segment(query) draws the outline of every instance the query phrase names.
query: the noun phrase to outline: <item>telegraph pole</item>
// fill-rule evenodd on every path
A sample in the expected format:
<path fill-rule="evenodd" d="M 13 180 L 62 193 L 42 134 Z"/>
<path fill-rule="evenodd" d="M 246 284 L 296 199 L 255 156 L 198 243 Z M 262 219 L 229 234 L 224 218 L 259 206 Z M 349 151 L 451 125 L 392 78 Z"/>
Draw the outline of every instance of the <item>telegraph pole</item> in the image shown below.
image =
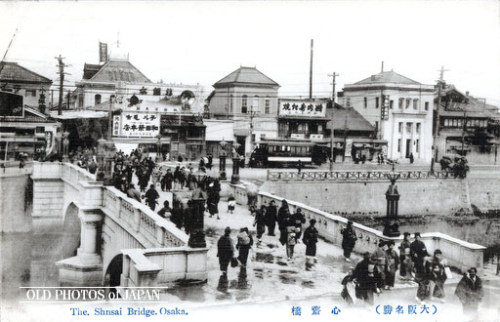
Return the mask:
<path fill-rule="evenodd" d="M 63 89 L 64 77 L 65 73 L 64 72 L 64 68 L 68 65 L 65 65 L 63 61 L 64 57 L 63 58 L 60 54 L 59 56 L 54 58 L 59 62 L 57 66 L 59 70 L 59 82 L 60 80 L 59 87 L 59 96 L 58 111 L 58 115 L 62 115 L 63 94 Z"/>
<path fill-rule="evenodd" d="M 335 99 L 335 94 L 336 76 L 340 75 L 334 72 L 332 74 L 327 75 L 332 78 L 332 105 L 331 122 L 330 149 L 330 172 L 334 171 L 333 170 L 334 154 L 334 119 Z"/>
<path fill-rule="evenodd" d="M 433 142 L 433 154 L 431 160 L 431 173 L 435 172 L 434 171 L 434 162 L 437 160 L 438 156 L 437 137 L 439 136 L 440 128 L 440 119 L 441 97 L 441 93 L 442 87 L 444 83 L 444 72 L 449 70 L 444 69 L 443 65 L 440 70 L 440 76 L 438 82 L 438 102 L 435 113 L 436 113 L 435 122 Z"/>
<path fill-rule="evenodd" d="M 313 72 L 313 47 L 314 41 L 315 40 L 311 39 L 310 48 L 310 64 L 309 83 L 309 98 L 311 101 L 312 97 L 312 90 Z"/>

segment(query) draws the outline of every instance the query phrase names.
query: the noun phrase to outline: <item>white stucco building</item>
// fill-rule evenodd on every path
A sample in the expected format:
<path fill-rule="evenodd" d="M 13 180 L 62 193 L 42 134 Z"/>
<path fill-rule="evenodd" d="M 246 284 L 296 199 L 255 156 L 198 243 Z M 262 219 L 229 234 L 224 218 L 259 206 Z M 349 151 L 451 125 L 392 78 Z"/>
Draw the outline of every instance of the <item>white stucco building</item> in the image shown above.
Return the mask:
<path fill-rule="evenodd" d="M 384 153 L 387 158 L 394 159 L 407 160 L 412 153 L 416 162 L 430 162 L 432 157 L 433 134 L 432 134 L 434 86 L 422 84 L 392 71 L 386 71 L 369 77 L 353 84 L 346 84 L 343 89 L 343 94 L 339 98 L 342 105 L 354 108 L 370 122 L 377 130 L 378 139 L 387 140 L 388 144 L 387 149 Z"/>

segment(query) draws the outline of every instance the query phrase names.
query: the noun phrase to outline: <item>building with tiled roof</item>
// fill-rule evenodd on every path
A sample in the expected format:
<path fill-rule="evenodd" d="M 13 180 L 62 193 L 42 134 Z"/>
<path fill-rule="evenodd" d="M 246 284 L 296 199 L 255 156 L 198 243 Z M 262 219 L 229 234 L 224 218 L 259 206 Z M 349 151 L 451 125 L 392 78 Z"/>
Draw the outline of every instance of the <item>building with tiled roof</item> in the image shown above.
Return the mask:
<path fill-rule="evenodd" d="M 411 154 L 416 162 L 430 162 L 432 158 L 432 150 L 433 140 L 432 131 L 434 96 L 434 86 L 423 84 L 392 71 L 383 71 L 354 83 L 345 85 L 342 94 L 339 98 L 339 102 L 347 108 L 352 107 L 363 116 L 376 130 L 378 139 L 388 141 L 387 150 L 383 152 L 387 158 L 392 159 L 409 160 Z"/>
<path fill-rule="evenodd" d="M 436 144 L 438 152 L 438 159 L 443 155 L 454 155 L 456 154 L 465 155 L 470 163 L 494 164 L 498 149 L 498 145 L 500 134 L 500 114 L 498 114 L 498 107 L 486 103 L 486 99 L 482 99 L 474 97 L 467 92 L 462 92 L 450 84 L 446 84 L 444 88 L 441 92 L 441 105 L 439 109 L 439 130 L 436 140 Z M 436 89 L 435 96 L 435 104 L 438 105 L 438 92 Z"/>
<path fill-rule="evenodd" d="M 218 119 L 233 120 L 233 132 L 234 138 L 225 138 L 225 140 L 234 140 L 239 145 L 238 153 L 248 157 L 255 143 L 259 142 L 261 138 L 276 138 L 278 134 L 277 118 L 278 100 L 278 90 L 280 85 L 255 67 L 247 67 L 241 66 L 213 84 L 214 90 L 210 95 L 208 99 L 208 105 L 205 115 L 208 117 Z M 207 145 L 207 150 L 212 150 L 212 148 Z M 253 123 L 253 128 L 249 125 Z M 213 146 L 213 151 L 217 148 Z"/>
<path fill-rule="evenodd" d="M 0 90 L 18 95 L 23 96 L 24 105 L 26 105 L 37 110 L 39 105 L 40 95 L 43 93 L 42 99 L 48 95 L 44 92 L 47 92 L 52 84 L 52 80 L 28 69 L 15 62 L 0 62 Z M 47 100 L 44 98 L 45 104 L 47 104 Z"/>

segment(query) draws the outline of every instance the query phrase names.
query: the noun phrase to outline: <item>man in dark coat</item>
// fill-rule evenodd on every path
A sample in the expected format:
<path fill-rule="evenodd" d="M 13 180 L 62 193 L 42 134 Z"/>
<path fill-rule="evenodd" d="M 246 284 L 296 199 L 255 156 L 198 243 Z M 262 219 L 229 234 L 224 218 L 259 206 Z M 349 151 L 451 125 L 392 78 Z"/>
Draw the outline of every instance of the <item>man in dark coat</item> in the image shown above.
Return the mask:
<path fill-rule="evenodd" d="M 149 190 L 148 190 L 145 195 L 146 201 L 146 203 L 154 212 L 157 202 L 158 204 L 157 200 L 159 197 L 159 195 L 157 191 L 156 190 L 154 185 L 151 185 Z"/>
<path fill-rule="evenodd" d="M 367 252 L 363 255 L 364 259 L 357 264 L 355 268 L 351 278 L 355 281 L 356 287 L 356 297 L 364 300 L 367 304 L 373 305 L 374 299 L 374 293 L 380 293 L 380 289 L 378 287 L 381 278 L 377 268 L 374 261 L 370 257 L 370 253 Z"/>
<path fill-rule="evenodd" d="M 353 225 L 353 221 L 348 221 L 347 226 L 343 229 L 341 231 L 342 236 L 343 234 L 342 246 L 344 253 L 345 260 L 349 262 L 350 260 L 350 256 L 354 248 L 357 237 L 352 225 Z"/>
<path fill-rule="evenodd" d="M 482 285 L 482 281 L 477 275 L 477 268 L 471 268 L 464 275 L 458 284 L 455 291 L 455 295 L 459 298 L 463 306 L 463 312 L 466 314 L 474 314 L 478 312 L 478 307 L 484 295 Z"/>
<path fill-rule="evenodd" d="M 223 275 L 227 275 L 227 270 L 229 263 L 234 256 L 234 251 L 233 242 L 230 236 L 231 231 L 230 227 L 225 227 L 224 235 L 220 237 L 218 241 L 217 246 L 218 251 L 217 256 L 219 258 L 220 270 L 222 271 Z"/>
<path fill-rule="evenodd" d="M 424 270 L 424 260 L 426 256 L 429 256 L 425 244 L 420 240 L 421 236 L 419 232 L 414 233 L 415 239 L 410 245 L 410 255 L 414 264 L 416 272 L 416 273 L 421 274 L 423 274 Z"/>
<path fill-rule="evenodd" d="M 299 240 L 302 234 L 302 223 L 303 225 L 306 221 L 304 214 L 302 213 L 302 209 L 298 207 L 296 210 L 296 212 L 291 216 L 290 221 L 297 229 L 296 230 L 296 239 Z"/>
<path fill-rule="evenodd" d="M 216 180 L 208 185 L 208 189 L 207 194 L 208 195 L 207 202 L 207 206 L 211 217 L 216 214 L 217 215 L 217 219 L 220 219 L 218 209 L 218 204 L 220 200 L 220 194 L 221 188 L 218 179 L 216 179 Z"/>
<path fill-rule="evenodd" d="M 268 228 L 268 235 L 271 236 L 275 236 L 274 232 L 277 220 L 277 208 L 275 204 L 274 200 L 271 200 L 268 207 L 267 207 L 265 215 L 266 223 L 266 224 Z"/>
<path fill-rule="evenodd" d="M 282 204 L 282 205 L 278 211 L 277 222 L 278 220 L 278 227 L 280 231 L 280 236 L 279 240 L 282 245 L 286 245 L 285 244 L 287 240 L 287 228 L 289 224 L 290 218 L 290 213 L 287 201 L 283 199 Z"/>
<path fill-rule="evenodd" d="M 252 225 L 256 226 L 256 230 L 257 234 L 256 236 L 258 241 L 256 245 L 260 245 L 262 236 L 264 234 L 265 230 L 265 225 L 266 221 L 265 217 L 266 207 L 265 205 L 261 205 L 260 209 L 258 209 L 255 213 L 255 217 L 254 224 Z"/>
<path fill-rule="evenodd" d="M 315 256 L 316 258 L 316 245 L 318 241 L 318 234 L 319 236 L 318 230 L 314 227 L 316 220 L 311 218 L 309 227 L 305 229 L 303 238 L 303 242 L 306 246 L 306 253 L 305 251 L 306 259 L 306 270 L 311 270 L 314 265 L 316 261 Z M 315 257 L 313 258 L 307 258 L 309 257 Z"/>
<path fill-rule="evenodd" d="M 173 175 L 171 171 L 171 169 L 167 169 L 167 171 L 161 180 L 161 187 L 162 191 L 169 191 L 172 189 Z"/>
<path fill-rule="evenodd" d="M 412 263 L 413 263 L 411 258 L 410 255 L 410 243 L 409 239 L 410 233 L 408 232 L 404 232 L 404 238 L 399 247 L 400 257 L 400 277 L 404 279 L 408 279 L 411 278 L 412 269 L 413 267 Z"/>

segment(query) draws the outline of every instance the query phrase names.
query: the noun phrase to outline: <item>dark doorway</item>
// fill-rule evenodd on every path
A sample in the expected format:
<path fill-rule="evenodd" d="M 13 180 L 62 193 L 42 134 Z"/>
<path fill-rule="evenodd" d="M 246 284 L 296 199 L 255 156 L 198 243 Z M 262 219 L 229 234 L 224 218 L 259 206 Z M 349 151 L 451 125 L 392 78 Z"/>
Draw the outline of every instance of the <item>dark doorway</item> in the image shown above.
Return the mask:
<path fill-rule="evenodd" d="M 118 286 L 120 286 L 121 281 L 121 277 L 123 266 L 123 255 L 119 255 L 115 256 L 108 266 L 106 273 L 107 276 L 109 276 L 109 286 L 113 287 Z"/>
<path fill-rule="evenodd" d="M 406 142 L 406 158 L 409 158 L 411 153 L 411 139 L 407 139 Z"/>

